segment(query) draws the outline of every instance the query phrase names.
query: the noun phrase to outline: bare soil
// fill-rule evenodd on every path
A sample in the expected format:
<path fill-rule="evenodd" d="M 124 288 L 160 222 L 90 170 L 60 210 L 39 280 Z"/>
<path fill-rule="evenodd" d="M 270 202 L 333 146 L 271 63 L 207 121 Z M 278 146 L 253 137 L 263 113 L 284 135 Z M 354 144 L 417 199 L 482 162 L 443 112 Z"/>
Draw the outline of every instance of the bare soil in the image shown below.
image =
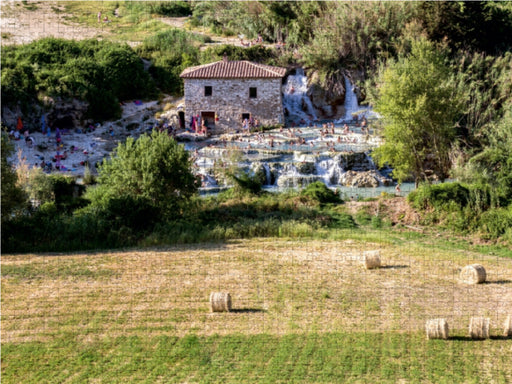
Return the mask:
<path fill-rule="evenodd" d="M 350 201 L 346 202 L 347 211 L 354 216 L 359 211 L 363 210 L 373 216 L 380 215 L 391 221 L 392 225 L 400 224 L 410 226 L 415 226 L 420 230 L 419 226 L 420 216 L 408 203 L 405 197 L 396 196 L 392 198 L 381 198 L 375 201 Z"/>
<path fill-rule="evenodd" d="M 91 28 L 71 22 L 65 19 L 71 15 L 64 13 L 64 6 L 57 1 L 27 1 L 25 5 L 22 1 L 8 0 L 4 0 L 1 4 L 1 15 L 2 45 L 25 44 L 41 38 L 50 37 L 80 40 L 96 37 L 101 34 L 104 37 L 110 33 L 101 25 L 97 28 Z"/>

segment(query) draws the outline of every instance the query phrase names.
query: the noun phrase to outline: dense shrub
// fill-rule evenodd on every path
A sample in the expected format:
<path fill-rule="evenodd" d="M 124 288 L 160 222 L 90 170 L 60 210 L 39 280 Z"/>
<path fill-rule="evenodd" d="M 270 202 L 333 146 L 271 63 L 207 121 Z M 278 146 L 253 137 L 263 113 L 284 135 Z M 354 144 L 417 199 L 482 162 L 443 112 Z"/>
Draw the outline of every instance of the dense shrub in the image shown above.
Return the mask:
<path fill-rule="evenodd" d="M 275 50 L 259 45 L 246 48 L 232 45 L 216 45 L 208 48 L 201 52 L 200 57 L 200 62 L 204 64 L 221 60 L 225 53 L 229 60 L 244 60 L 272 65 L 276 65 L 277 56 Z"/>
<path fill-rule="evenodd" d="M 356 222 L 355 222 L 353 217 L 350 214 L 346 213 L 342 213 L 338 215 L 337 216 L 335 222 L 334 227 L 338 229 L 345 229 L 356 228 L 357 226 Z"/>
<path fill-rule="evenodd" d="M 130 47 L 106 41 L 88 40 L 79 41 L 50 38 L 45 38 L 26 45 L 14 46 L 3 50 L 1 58 L 2 70 L 2 101 L 4 105 L 15 107 L 19 103 L 26 110 L 44 96 L 67 98 L 76 98 L 87 101 L 89 105 L 88 114 L 92 119 L 105 119 L 120 116 L 119 100 L 142 98 L 154 95 L 154 84 L 144 69 L 141 61 Z"/>
<path fill-rule="evenodd" d="M 155 130 L 151 135 L 142 135 L 136 141 L 131 137 L 114 149 L 113 155 L 99 166 L 98 187 L 91 189 L 87 195 L 93 206 L 97 206 L 103 209 L 108 208 L 109 200 L 129 196 L 135 200 L 139 198 L 147 199 L 154 206 L 159 208 L 163 215 L 167 214 L 173 216 L 179 214 L 190 198 L 197 192 L 198 180 L 191 170 L 191 162 L 188 151 L 165 133 L 161 133 Z"/>
<path fill-rule="evenodd" d="M 301 195 L 309 197 L 321 204 L 334 203 L 340 203 L 343 201 L 335 193 L 326 186 L 323 182 L 318 181 L 308 185 L 305 189 L 302 190 Z"/>
<path fill-rule="evenodd" d="M 438 210 L 447 210 L 460 209 L 468 204 L 470 194 L 468 188 L 456 182 L 451 183 L 444 183 L 432 185 L 422 185 L 416 190 L 410 193 L 407 198 L 414 208 L 421 210 L 435 209 Z"/>
<path fill-rule="evenodd" d="M 151 13 L 157 14 L 170 17 L 182 17 L 191 15 L 192 10 L 188 2 L 184 1 L 159 1 L 157 2 L 149 2 L 149 8 Z"/>
<path fill-rule="evenodd" d="M 230 179 L 234 182 L 234 186 L 233 191 L 238 196 L 246 194 L 253 194 L 258 195 L 262 190 L 262 183 L 255 177 L 243 172 L 237 174 L 229 174 Z"/>
<path fill-rule="evenodd" d="M 190 33 L 179 29 L 172 29 L 156 34 L 145 39 L 142 45 L 137 47 L 137 51 L 141 57 L 151 61 L 149 72 L 158 86 L 163 91 L 178 95 L 183 94 L 183 82 L 179 76 L 184 69 L 190 66 L 199 64 L 199 46 L 210 39 L 197 34 Z"/>
<path fill-rule="evenodd" d="M 484 235 L 484 237 L 495 240 L 506 234 L 506 233 L 512 229 L 512 204 L 510 207 L 506 208 L 493 209 L 485 212 L 480 216 L 479 226 Z"/>
<path fill-rule="evenodd" d="M 148 198 L 127 196 L 121 196 L 119 197 L 110 199 L 105 210 L 99 213 L 100 216 L 111 223 L 114 228 L 119 228 L 126 227 L 138 231 L 143 231 L 147 232 L 151 230 L 156 223 L 161 219 L 160 210 L 151 203 Z"/>

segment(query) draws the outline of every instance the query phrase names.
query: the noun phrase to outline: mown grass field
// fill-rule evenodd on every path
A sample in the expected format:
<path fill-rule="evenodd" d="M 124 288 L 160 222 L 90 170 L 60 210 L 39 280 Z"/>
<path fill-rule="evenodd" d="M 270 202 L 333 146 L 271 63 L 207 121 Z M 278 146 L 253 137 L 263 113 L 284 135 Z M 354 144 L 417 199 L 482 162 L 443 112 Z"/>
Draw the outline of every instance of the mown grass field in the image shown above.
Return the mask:
<path fill-rule="evenodd" d="M 496 255 L 495 251 L 415 235 L 385 236 L 373 235 L 374 242 L 358 240 L 310 240 L 256 239 L 217 244 L 202 244 L 145 250 L 133 250 L 77 254 L 2 255 L 2 378 L 4 383 L 77 382 L 123 383 L 127 382 L 226 383 L 252 382 L 447 383 L 512 383 L 512 340 L 501 337 L 503 320 L 512 312 L 512 259 Z M 475 262 L 483 264 L 488 273 L 487 283 L 472 287 L 458 282 L 458 272 L 464 266 Z M 467 328 L 470 316 L 486 316 L 491 318 L 491 340 L 470 341 Z M 450 341 L 426 340 L 424 326 L 426 319 L 445 317 L 450 325 Z M 209 313 L 209 294 L 214 291 L 231 292 L 234 310 L 229 313 Z M 363 250 L 380 250 L 384 268 L 366 270 L 359 259 Z"/>

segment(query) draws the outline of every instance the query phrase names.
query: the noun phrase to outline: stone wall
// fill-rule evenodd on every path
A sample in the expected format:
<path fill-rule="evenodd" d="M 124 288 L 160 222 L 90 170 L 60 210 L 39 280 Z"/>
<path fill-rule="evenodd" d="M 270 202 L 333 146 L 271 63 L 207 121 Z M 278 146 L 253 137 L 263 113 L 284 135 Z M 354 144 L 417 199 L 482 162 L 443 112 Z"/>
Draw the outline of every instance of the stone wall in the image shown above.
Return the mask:
<path fill-rule="evenodd" d="M 242 114 L 249 114 L 262 125 L 284 124 L 284 119 L 281 90 L 282 78 L 270 78 L 267 79 L 184 79 L 185 107 L 185 113 L 186 125 L 189 126 L 191 117 L 199 115 L 203 112 L 215 112 L 218 118 L 212 131 L 218 133 L 230 132 L 242 129 Z M 251 99 L 248 92 L 251 87 L 257 88 L 257 97 Z M 205 86 L 212 86 L 212 96 L 205 96 Z"/>

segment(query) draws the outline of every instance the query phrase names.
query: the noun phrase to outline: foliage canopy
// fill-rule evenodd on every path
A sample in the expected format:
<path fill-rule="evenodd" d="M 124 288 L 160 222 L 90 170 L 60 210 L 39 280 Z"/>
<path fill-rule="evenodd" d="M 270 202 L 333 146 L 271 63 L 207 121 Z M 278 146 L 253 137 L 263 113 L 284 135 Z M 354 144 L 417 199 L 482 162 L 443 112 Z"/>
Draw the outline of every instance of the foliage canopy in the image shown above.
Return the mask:
<path fill-rule="evenodd" d="M 119 101 L 134 98 L 143 98 L 154 94 L 154 84 L 148 74 L 144 71 L 143 64 L 132 49 L 128 46 L 105 41 L 89 40 L 79 41 L 51 38 L 45 38 L 25 45 L 2 48 L 1 62 L 2 66 L 2 100 L 4 105 L 15 107 L 19 105 L 26 110 L 29 106 L 45 96 L 65 98 L 75 98 L 87 101 L 89 105 L 88 111 L 89 117 L 101 120 L 120 116 Z"/>
<path fill-rule="evenodd" d="M 131 137 L 124 143 L 120 143 L 113 153 L 110 159 L 106 160 L 100 165 L 98 178 L 99 190 L 103 192 L 94 199 L 93 204 L 99 201 L 107 202 L 112 198 L 116 198 L 121 196 L 134 198 L 145 198 L 154 206 L 167 211 L 172 214 L 197 191 L 198 181 L 191 171 L 191 162 L 188 152 L 165 133 L 161 133 L 155 130 L 150 136 L 146 134 L 135 140 Z"/>
<path fill-rule="evenodd" d="M 386 142 L 374 151 L 373 155 L 380 165 L 389 164 L 393 167 L 393 174 L 400 182 L 406 179 L 412 174 L 417 184 L 421 180 L 429 181 L 432 174 L 442 180 L 446 178 L 450 169 L 449 152 L 455 137 L 455 125 L 457 117 L 461 114 L 461 97 L 457 92 L 457 88 L 450 68 L 446 63 L 444 54 L 432 43 L 424 39 L 413 41 L 411 54 L 407 56 L 400 56 L 397 61 L 390 61 L 380 74 L 377 81 L 378 92 L 374 109 L 383 116 L 384 124 L 383 136 Z"/>

